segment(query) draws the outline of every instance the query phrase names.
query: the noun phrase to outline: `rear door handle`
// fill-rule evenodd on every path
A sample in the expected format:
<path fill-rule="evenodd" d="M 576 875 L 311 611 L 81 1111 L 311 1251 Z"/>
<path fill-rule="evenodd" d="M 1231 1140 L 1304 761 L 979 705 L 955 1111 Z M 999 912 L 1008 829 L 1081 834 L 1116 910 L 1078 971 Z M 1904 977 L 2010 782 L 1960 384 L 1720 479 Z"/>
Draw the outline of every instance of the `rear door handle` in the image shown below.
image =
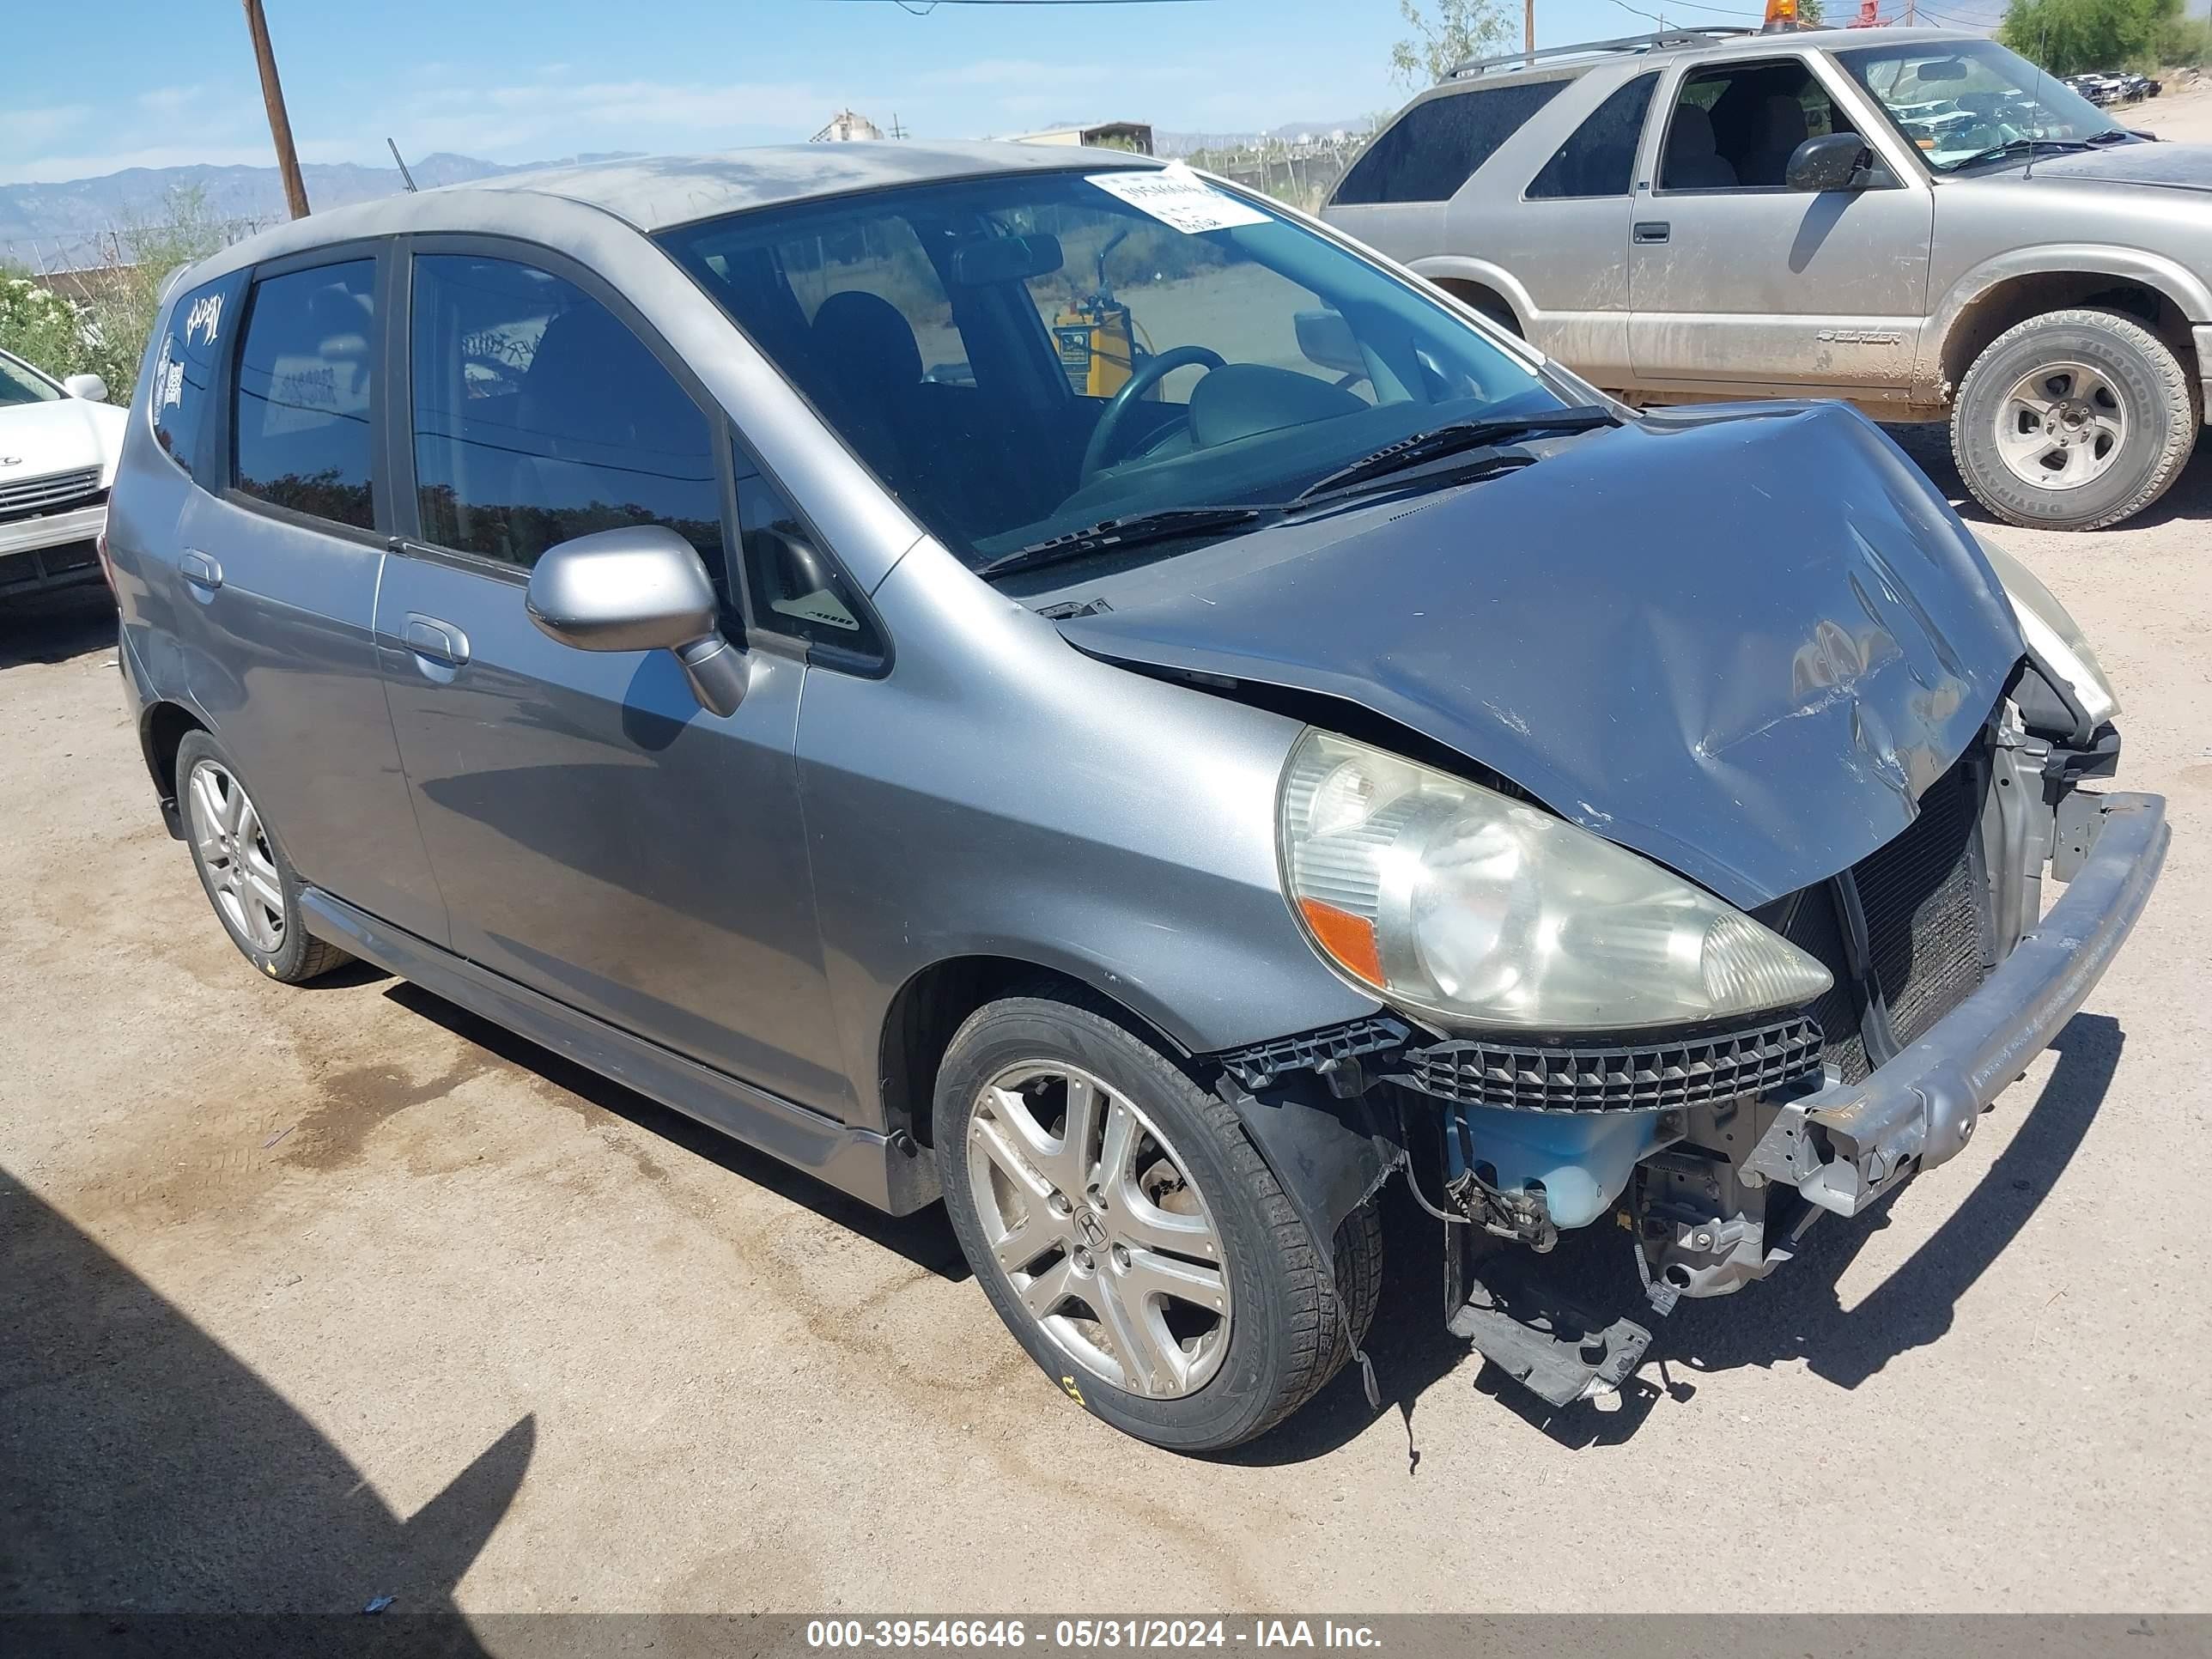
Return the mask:
<path fill-rule="evenodd" d="M 186 581 L 198 587 L 211 592 L 222 586 L 223 578 L 220 563 L 210 556 L 197 550 L 187 550 L 179 556 L 179 566 L 180 574 Z"/>
<path fill-rule="evenodd" d="M 415 656 L 445 667 L 459 668 L 470 660 L 470 645 L 465 632 L 453 624 L 434 617 L 409 612 L 405 619 L 403 639 Z"/>
<path fill-rule="evenodd" d="M 1666 244 L 1669 240 L 1671 228 L 1670 222 L 1635 222 L 1632 229 L 1632 240 L 1638 245 Z"/>

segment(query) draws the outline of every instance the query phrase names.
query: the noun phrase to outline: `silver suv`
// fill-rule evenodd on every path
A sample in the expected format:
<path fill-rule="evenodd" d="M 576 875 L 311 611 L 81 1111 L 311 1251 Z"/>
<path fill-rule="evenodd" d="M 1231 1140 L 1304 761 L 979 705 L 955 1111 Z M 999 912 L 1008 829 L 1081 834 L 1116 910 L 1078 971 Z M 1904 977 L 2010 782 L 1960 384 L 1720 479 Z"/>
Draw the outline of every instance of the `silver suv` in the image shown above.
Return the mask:
<path fill-rule="evenodd" d="M 1323 215 L 1607 387 L 1638 403 L 1808 395 L 1846 398 L 1884 421 L 1950 420 L 1957 466 L 1975 498 L 2007 521 L 2050 529 L 2101 528 L 2142 511 L 2171 484 L 2194 445 L 2212 361 L 2212 147 L 2149 143 L 2000 45 L 1966 32 L 1878 28 L 1778 33 L 1686 30 L 1469 63 L 1407 106 L 1346 173 Z"/>

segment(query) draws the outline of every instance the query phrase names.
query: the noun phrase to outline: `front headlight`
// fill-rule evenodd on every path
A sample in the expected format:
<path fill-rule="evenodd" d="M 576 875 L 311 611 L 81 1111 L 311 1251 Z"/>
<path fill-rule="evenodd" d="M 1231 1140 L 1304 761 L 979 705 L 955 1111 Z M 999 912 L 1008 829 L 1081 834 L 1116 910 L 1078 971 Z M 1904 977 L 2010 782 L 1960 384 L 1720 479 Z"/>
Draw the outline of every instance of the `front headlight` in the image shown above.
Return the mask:
<path fill-rule="evenodd" d="M 2068 684 L 2092 730 L 2111 720 L 2118 712 L 2118 696 L 2079 623 L 2031 571 L 1996 544 L 1978 534 L 1977 540 L 2007 593 L 2027 645 L 2039 662 Z"/>
<path fill-rule="evenodd" d="M 1453 776 L 1333 734 L 1309 729 L 1288 759 L 1279 807 L 1279 848 L 1286 891 L 1317 948 L 1342 970 L 1395 1003 L 1455 1025 L 1503 1025 L 1553 1031 L 1610 1030 L 1683 1024 L 1801 1005 L 1828 989 L 1832 977 L 1818 962 L 1741 912 L 1639 857 L 1533 807 Z"/>

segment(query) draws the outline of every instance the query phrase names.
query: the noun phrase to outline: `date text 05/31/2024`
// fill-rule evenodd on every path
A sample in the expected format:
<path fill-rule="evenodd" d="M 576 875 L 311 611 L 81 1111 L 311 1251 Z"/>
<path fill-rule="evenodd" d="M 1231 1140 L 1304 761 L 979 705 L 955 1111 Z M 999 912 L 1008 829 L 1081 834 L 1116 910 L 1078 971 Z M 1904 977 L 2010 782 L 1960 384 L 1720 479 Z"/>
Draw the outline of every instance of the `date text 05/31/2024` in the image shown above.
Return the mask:
<path fill-rule="evenodd" d="M 1048 1651 L 1109 1649 L 1378 1649 L 1382 1641 L 1370 1626 L 1360 1623 L 1297 1619 L 1131 1619 L 1063 1618 L 1048 1621 L 1006 1618 L 934 1619 L 835 1619 L 810 1620 L 805 1628 L 806 1646 L 817 1650 L 1039 1648 Z"/>

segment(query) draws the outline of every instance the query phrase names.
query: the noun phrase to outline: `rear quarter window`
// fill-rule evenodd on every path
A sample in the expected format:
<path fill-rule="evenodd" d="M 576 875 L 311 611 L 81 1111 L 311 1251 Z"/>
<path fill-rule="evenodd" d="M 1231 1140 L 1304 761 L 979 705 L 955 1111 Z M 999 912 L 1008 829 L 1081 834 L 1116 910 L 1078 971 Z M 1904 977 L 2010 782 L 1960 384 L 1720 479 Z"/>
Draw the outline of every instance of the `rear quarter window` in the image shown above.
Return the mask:
<path fill-rule="evenodd" d="M 1339 205 L 1443 201 L 1452 196 L 1502 145 L 1568 83 L 1564 80 L 1514 83 L 1435 97 L 1411 106 L 1373 142 L 1346 175 L 1333 199 Z"/>
<path fill-rule="evenodd" d="M 149 421 L 158 445 L 190 477 L 204 473 L 204 444 L 217 365 L 232 338 L 246 274 L 239 272 L 179 294 L 170 310 L 165 329 L 156 341 L 148 393 Z"/>
<path fill-rule="evenodd" d="M 1530 199 L 1589 198 L 1626 195 L 1631 189 L 1638 143 L 1658 75 L 1647 71 L 1613 90 L 1561 145 L 1532 181 L 1526 193 Z"/>

